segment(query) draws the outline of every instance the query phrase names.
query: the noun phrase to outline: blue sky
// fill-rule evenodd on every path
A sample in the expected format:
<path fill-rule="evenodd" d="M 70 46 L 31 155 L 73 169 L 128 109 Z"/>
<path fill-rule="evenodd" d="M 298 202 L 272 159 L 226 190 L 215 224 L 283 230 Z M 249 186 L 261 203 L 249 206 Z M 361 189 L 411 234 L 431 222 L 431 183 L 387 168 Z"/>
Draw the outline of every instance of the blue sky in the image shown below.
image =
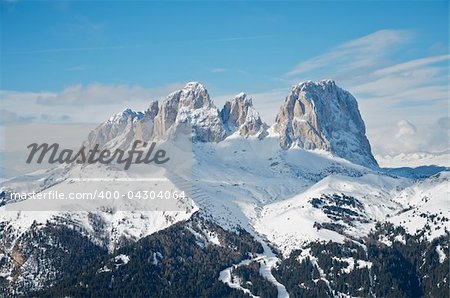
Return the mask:
<path fill-rule="evenodd" d="M 420 133 L 422 139 L 440 123 L 448 123 L 448 85 L 449 1 L 340 1 L 230 2 L 178 1 L 155 2 L 135 1 L 52 2 L 8 1 L 1 3 L 1 83 L 2 112 L 14 120 L 26 120 L 47 114 L 77 121 L 98 117 L 98 122 L 127 106 L 142 110 L 151 99 L 159 99 L 191 80 L 204 82 L 217 105 L 234 94 L 245 91 L 254 97 L 254 103 L 268 123 L 272 123 L 274 116 L 291 85 L 303 80 L 334 79 L 358 98 L 371 140 L 380 152 L 390 152 L 382 137 L 395 126 L 395 135 L 409 125 L 402 150 L 442 150 L 447 146 L 441 141 L 415 141 Z M 74 113 L 74 105 L 83 105 L 86 109 L 80 114 Z M 442 134 L 448 139 L 448 130 Z M 442 140 L 441 134 L 433 139 Z"/>

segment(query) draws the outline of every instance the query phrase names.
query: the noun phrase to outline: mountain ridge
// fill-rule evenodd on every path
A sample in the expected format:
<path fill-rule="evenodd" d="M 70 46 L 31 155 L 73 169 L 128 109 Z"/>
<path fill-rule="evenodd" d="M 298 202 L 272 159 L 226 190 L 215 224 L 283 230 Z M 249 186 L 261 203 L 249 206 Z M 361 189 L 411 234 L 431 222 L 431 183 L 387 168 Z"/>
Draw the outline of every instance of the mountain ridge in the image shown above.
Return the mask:
<path fill-rule="evenodd" d="M 110 118 L 107 122 L 102 124 L 90 134 L 90 140 L 96 141 L 100 140 L 103 145 L 109 142 L 116 137 L 110 132 L 105 133 L 105 129 L 121 135 L 122 140 L 109 143 L 116 145 L 122 143 L 129 144 L 138 122 L 143 131 L 143 137 L 147 141 L 153 139 L 164 139 L 180 126 L 188 126 L 193 132 L 193 142 L 213 142 L 217 143 L 234 134 L 245 138 L 252 137 L 263 139 L 269 135 L 269 126 L 263 120 L 253 105 L 253 99 L 243 92 L 226 101 L 222 109 L 218 109 L 211 99 L 205 86 L 197 82 L 189 82 L 180 90 L 170 93 L 160 104 L 156 101 L 152 102 L 148 110 L 141 112 L 135 112 L 129 109 Z M 356 99 L 348 92 L 338 87 L 333 80 L 323 80 L 318 82 L 306 81 L 293 86 L 281 106 L 273 127 L 274 132 L 278 134 L 281 149 L 298 147 L 308 150 L 324 150 L 357 164 L 372 168 L 379 167 L 372 154 L 370 144 L 365 134 L 365 125 L 359 111 Z M 109 124 L 117 122 L 118 129 Z M 95 136 L 98 130 L 99 137 Z"/>
<path fill-rule="evenodd" d="M 254 294 L 277 291 L 280 297 L 313 295 L 319 293 L 323 296 L 368 296 L 373 291 L 383 297 L 395 285 L 404 293 L 420 293 L 436 284 L 449 285 L 445 269 L 448 249 L 448 204 L 444 204 L 448 193 L 449 173 L 445 169 L 422 175 L 403 175 L 357 164 L 324 150 L 306 150 L 297 144 L 285 150 L 280 146 L 280 135 L 268 128 L 254 110 L 251 99 L 242 93 L 230 100 L 223 112 L 216 108 L 203 86 L 193 83 L 187 88 L 170 94 L 163 103 L 153 102 L 145 112 L 137 112 L 127 109 L 98 126 L 90 135 L 87 142 L 102 142 L 103 146 L 127 148 L 135 138 L 162 140 L 178 129 L 192 125 L 195 139 L 190 154 L 192 168 L 177 168 L 177 175 L 166 172 L 162 175 L 170 189 L 191 189 L 191 196 L 182 211 L 146 211 L 136 202 L 133 210 L 122 211 L 105 200 L 89 211 L 17 211 L 32 200 L 8 201 L 10 192 L 94 191 L 92 186 L 79 178 L 109 178 L 101 185 L 101 191 L 118 189 L 116 178 L 127 181 L 122 187 L 128 191 L 141 191 L 156 186 L 155 182 L 139 181 L 132 185 L 128 180 L 134 177 L 132 171 L 121 171 L 113 164 L 96 164 L 64 166 L 13 178 L 0 184 L 0 263 L 0 289 L 11 296 L 15 293 L 26 296 L 59 283 L 65 293 L 80 293 L 110 289 L 110 294 L 127 291 L 129 283 L 120 278 L 118 272 L 131 279 L 140 278 L 155 291 L 163 291 L 176 283 L 152 284 L 148 275 L 173 276 L 173 264 L 191 277 L 170 290 L 172 294 L 189 293 L 200 295 Z M 405 284 L 412 275 L 416 285 L 428 284 L 427 288 L 411 290 Z M 201 280 L 206 292 L 191 287 L 204 268 Z M 183 264 L 194 255 L 196 260 L 205 260 L 194 267 Z M 79 264 L 73 260 L 90 253 L 94 254 Z M 89 277 L 84 276 L 84 265 L 92 265 Z M 404 271 L 389 273 L 392 264 Z M 415 258 L 404 259 L 398 249 Z M 143 249 L 142 244 L 150 241 L 151 250 Z M 239 244 L 243 241 L 252 245 L 246 249 Z M 77 250 L 76 257 L 67 257 L 72 250 Z M 64 283 L 66 277 L 75 278 L 72 282 Z M 332 144 L 323 132 L 322 140 Z M 379 255 L 391 256 L 386 262 Z M 416 262 L 420 268 L 416 268 L 409 262 Z M 430 282 L 430 272 L 435 275 Z"/>
<path fill-rule="evenodd" d="M 275 129 L 280 135 L 280 147 L 285 148 L 296 146 L 308 150 L 316 149 L 329 151 L 352 162 L 370 167 L 379 167 L 372 154 L 369 141 L 366 136 L 365 124 L 360 114 L 356 99 L 347 91 L 337 86 L 333 80 L 323 80 L 318 82 L 306 81 L 292 87 L 290 92 L 281 107 L 275 121 Z"/>

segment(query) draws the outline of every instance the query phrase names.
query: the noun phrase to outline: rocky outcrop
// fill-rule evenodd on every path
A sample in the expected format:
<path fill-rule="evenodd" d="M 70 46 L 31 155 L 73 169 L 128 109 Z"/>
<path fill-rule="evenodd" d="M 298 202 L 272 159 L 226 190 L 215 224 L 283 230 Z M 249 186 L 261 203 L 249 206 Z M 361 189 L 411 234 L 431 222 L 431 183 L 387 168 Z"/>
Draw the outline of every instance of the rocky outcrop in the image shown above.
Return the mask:
<path fill-rule="evenodd" d="M 317 83 L 309 81 L 293 86 L 281 107 L 276 119 L 274 129 L 280 136 L 279 142 L 281 147 L 286 149 L 295 146 L 308 150 L 319 149 L 329 151 L 340 157 L 361 165 L 373 167 L 378 165 L 372 154 L 369 142 L 365 134 L 365 126 L 360 114 L 356 100 L 349 92 L 337 87 L 334 81 L 325 80 Z"/>
<path fill-rule="evenodd" d="M 243 92 L 226 102 L 222 110 L 218 110 L 210 98 L 206 88 L 200 83 L 190 82 L 182 89 L 172 93 L 164 99 L 160 105 L 155 100 L 145 112 L 135 112 L 128 109 L 114 116 L 90 133 L 87 144 L 91 146 L 97 144 L 111 148 L 126 148 L 137 139 L 145 141 L 166 139 L 180 131 L 191 134 L 193 142 L 220 142 L 230 135 L 237 134 L 245 138 L 255 136 L 262 140 L 267 134 L 268 127 L 253 106 L 252 99 Z M 284 150 L 294 146 L 309 150 L 325 150 L 355 163 L 371 167 L 378 166 L 372 155 L 370 145 L 365 135 L 365 126 L 358 109 L 356 99 L 348 92 L 336 86 L 335 81 L 327 80 L 319 82 L 304 82 L 294 86 L 282 105 L 277 116 L 274 131 L 279 134 L 279 144 Z"/>
<path fill-rule="evenodd" d="M 140 112 L 137 112 L 127 109 L 113 116 L 107 121 L 101 124 L 89 133 L 88 139 L 84 145 L 89 148 L 93 148 L 96 144 L 101 148 L 109 148 L 118 147 L 123 149 L 132 143 L 134 136 L 137 124 L 144 117 L 144 113 Z"/>
<path fill-rule="evenodd" d="M 221 112 L 221 117 L 228 134 L 232 134 L 236 132 L 245 137 L 257 135 L 260 139 L 267 135 L 267 124 L 263 122 L 259 114 L 253 106 L 252 99 L 244 93 L 240 93 L 233 99 L 226 102 Z"/>
<path fill-rule="evenodd" d="M 100 149 L 105 148 L 111 149 L 114 148 L 126 149 L 136 140 L 148 141 L 153 138 L 154 120 L 159 110 L 157 101 L 152 102 L 147 110 L 143 112 L 136 112 L 130 109 L 125 109 L 124 111 L 113 116 L 107 121 L 101 124 L 89 133 L 88 140 L 83 144 L 87 147 L 92 148 L 98 144 Z"/>
<path fill-rule="evenodd" d="M 212 102 L 206 89 L 202 84 L 195 82 L 190 82 L 182 89 L 171 94 L 162 102 L 160 110 L 155 120 L 155 129 L 154 127 L 155 136 L 159 138 L 165 138 L 167 134 L 172 132 L 181 126 L 192 128 L 194 142 L 218 142 L 222 140 L 226 137 L 226 131 L 219 115 L 219 111 Z"/>
<path fill-rule="evenodd" d="M 153 138 L 154 132 L 154 122 L 157 115 L 159 111 L 159 108 L 158 101 L 152 101 L 148 109 L 145 111 L 144 116 L 138 123 L 137 138 L 144 141 L 149 141 Z M 141 133 L 140 137 L 138 133 Z M 139 132 L 139 127 L 141 131 Z"/>

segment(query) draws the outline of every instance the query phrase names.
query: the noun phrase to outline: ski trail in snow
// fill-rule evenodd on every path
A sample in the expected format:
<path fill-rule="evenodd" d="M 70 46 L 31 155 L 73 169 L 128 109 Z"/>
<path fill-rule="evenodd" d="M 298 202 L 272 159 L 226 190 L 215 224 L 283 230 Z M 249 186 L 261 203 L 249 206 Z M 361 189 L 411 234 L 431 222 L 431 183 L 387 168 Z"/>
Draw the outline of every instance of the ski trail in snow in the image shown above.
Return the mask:
<path fill-rule="evenodd" d="M 247 289 L 242 287 L 240 284 L 239 279 L 238 281 L 234 280 L 232 280 L 232 269 L 242 266 L 250 264 L 254 259 L 246 259 L 237 264 L 233 265 L 232 266 L 227 268 L 220 272 L 219 279 L 221 281 L 228 285 L 231 288 L 237 289 L 242 291 L 250 296 L 255 298 L 260 297 L 254 295 Z"/>
<path fill-rule="evenodd" d="M 267 244 L 258 237 L 257 240 L 259 240 L 263 247 L 264 251 L 262 254 L 257 254 L 257 257 L 250 259 L 244 260 L 237 264 L 235 264 L 221 271 L 219 276 L 219 280 L 225 283 L 231 288 L 241 290 L 245 293 L 249 294 L 253 297 L 259 297 L 254 295 L 247 289 L 241 287 L 240 283 L 232 280 L 232 269 L 236 268 L 240 266 L 244 266 L 248 265 L 252 262 L 255 261 L 260 264 L 260 268 L 259 272 L 261 276 L 262 276 L 271 283 L 276 286 L 278 293 L 277 298 L 289 298 L 289 295 L 284 285 L 278 282 L 273 275 L 271 271 L 276 265 L 279 261 L 279 258 L 275 256 Z"/>
<path fill-rule="evenodd" d="M 289 298 L 289 295 L 284 285 L 278 282 L 271 271 L 277 264 L 280 260 L 272 251 L 267 244 L 255 230 L 253 226 L 247 220 L 246 224 L 247 226 L 246 230 L 253 236 L 256 241 L 260 242 L 263 248 L 263 253 L 258 255 L 254 258 L 244 260 L 237 264 L 235 264 L 221 271 L 219 276 L 219 280 L 225 283 L 231 288 L 237 289 L 242 291 L 253 297 L 259 297 L 252 294 L 249 290 L 244 288 L 240 285 L 239 280 L 235 281 L 232 277 L 232 269 L 241 266 L 247 265 L 256 260 L 260 265 L 259 274 L 271 283 L 276 286 L 278 294 L 278 298 Z M 192 193 L 192 199 L 196 205 L 204 207 L 202 203 L 210 197 L 205 193 L 202 188 L 196 186 L 181 176 L 172 176 L 170 179 L 174 184 L 181 189 L 185 189 L 191 187 Z"/>
<path fill-rule="evenodd" d="M 278 294 L 278 298 L 288 298 L 289 296 L 288 292 L 283 284 L 279 283 L 273 275 L 271 271 L 276 265 L 280 261 L 278 257 L 275 256 L 269 247 L 264 241 L 260 240 L 264 250 L 264 252 L 259 261 L 260 265 L 261 265 L 260 270 L 260 274 L 270 282 L 277 287 Z"/>
<path fill-rule="evenodd" d="M 277 287 L 278 294 L 278 298 L 285 298 L 289 297 L 289 295 L 284 285 L 283 285 L 276 280 L 271 271 L 278 262 L 280 260 L 276 257 L 268 257 L 266 256 L 260 260 L 259 259 L 260 266 L 261 264 L 260 270 L 260 274 L 266 279 Z"/>

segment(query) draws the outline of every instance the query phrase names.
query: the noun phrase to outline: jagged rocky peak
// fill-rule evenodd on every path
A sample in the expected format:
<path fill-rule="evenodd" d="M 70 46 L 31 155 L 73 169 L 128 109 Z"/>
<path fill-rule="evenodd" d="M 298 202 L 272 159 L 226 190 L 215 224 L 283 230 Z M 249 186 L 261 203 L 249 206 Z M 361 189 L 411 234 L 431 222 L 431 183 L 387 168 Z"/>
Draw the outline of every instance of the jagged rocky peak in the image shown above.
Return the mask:
<path fill-rule="evenodd" d="M 83 144 L 85 147 L 92 148 L 97 145 L 101 148 L 108 148 L 111 146 L 116 146 L 121 143 L 118 147 L 126 146 L 126 143 L 131 142 L 134 135 L 135 128 L 138 122 L 145 118 L 145 114 L 141 112 L 137 112 L 130 109 L 125 109 L 125 110 L 112 116 L 106 122 L 102 123 L 89 133 L 88 138 Z"/>
<path fill-rule="evenodd" d="M 135 130 L 135 139 L 138 139 L 144 141 L 150 141 L 153 137 L 154 127 L 154 123 L 155 119 L 158 114 L 159 110 L 159 106 L 158 101 L 152 101 L 148 109 L 144 112 L 144 116 L 143 117 L 137 124 Z"/>
<path fill-rule="evenodd" d="M 203 84 L 196 82 L 188 82 L 185 86 L 180 92 L 180 106 L 187 106 L 193 109 L 206 108 L 211 107 L 215 107 L 211 100 L 207 90 Z"/>
<path fill-rule="evenodd" d="M 160 138 L 166 137 L 169 132 L 175 130 L 180 126 L 191 126 L 193 134 L 193 141 L 206 142 L 218 142 L 222 140 L 226 137 L 225 129 L 220 117 L 219 111 L 211 100 L 206 88 L 201 84 L 197 82 L 188 82 L 182 90 L 171 93 L 162 103 L 158 114 L 155 120 L 155 127 L 154 131 L 156 136 Z"/>
<path fill-rule="evenodd" d="M 159 106 L 158 101 L 152 101 L 149 106 L 149 107 L 145 112 L 145 116 L 143 116 L 153 120 L 157 115 L 159 111 Z"/>
<path fill-rule="evenodd" d="M 371 148 L 365 133 L 365 125 L 361 117 L 356 99 L 347 91 L 339 88 L 333 80 L 325 80 L 317 82 L 306 81 L 292 87 L 291 91 L 284 101 L 276 118 L 274 129 L 280 136 L 280 146 L 285 149 L 295 146 L 309 150 L 319 149 L 329 151 L 354 163 L 370 167 L 378 166 L 371 152 Z"/>
<path fill-rule="evenodd" d="M 105 122 L 96 127 L 89 135 L 87 141 L 83 144 L 89 148 L 93 148 L 96 144 L 101 148 L 105 148 L 112 149 L 116 148 L 125 149 L 131 145 L 137 139 L 145 141 L 151 140 L 153 136 L 154 120 L 158 113 L 159 109 L 157 101 L 153 101 L 145 112 L 137 112 L 130 109 L 129 108 L 113 116 Z"/>
<path fill-rule="evenodd" d="M 121 112 L 114 115 L 109 118 L 107 122 L 116 123 L 125 123 L 130 121 L 137 120 L 143 118 L 144 114 L 145 113 L 133 111 L 129 107 Z"/>
<path fill-rule="evenodd" d="M 226 102 L 221 112 L 221 118 L 229 134 L 231 134 L 238 131 L 240 135 L 245 137 L 257 135 L 259 138 L 263 138 L 267 133 L 267 124 L 263 122 L 259 114 L 255 109 L 252 102 L 252 98 L 247 96 L 245 93 L 239 93 L 234 99 L 226 101 Z"/>
<path fill-rule="evenodd" d="M 215 107 L 211 100 L 207 90 L 203 84 L 196 82 L 188 82 L 183 88 L 168 95 L 162 104 L 162 107 L 173 108 L 171 107 L 196 109 L 207 108 Z"/>

